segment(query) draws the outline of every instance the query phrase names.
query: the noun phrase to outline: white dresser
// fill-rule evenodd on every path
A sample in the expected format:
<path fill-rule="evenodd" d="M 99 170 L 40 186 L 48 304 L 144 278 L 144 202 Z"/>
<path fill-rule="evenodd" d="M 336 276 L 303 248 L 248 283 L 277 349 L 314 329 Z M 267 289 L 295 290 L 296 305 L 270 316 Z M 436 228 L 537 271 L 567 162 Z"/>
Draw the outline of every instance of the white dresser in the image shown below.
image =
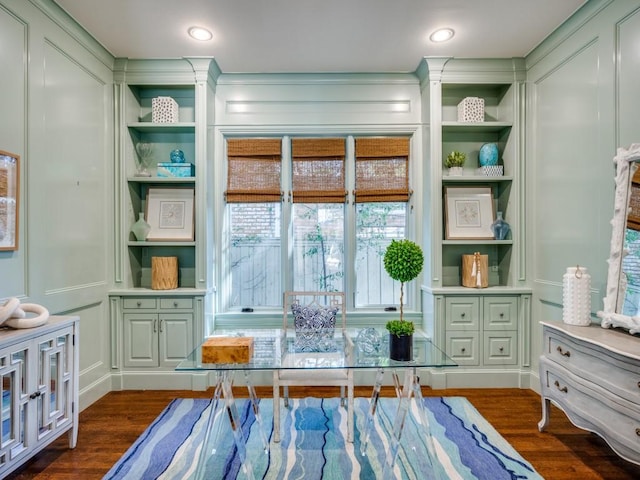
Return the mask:
<path fill-rule="evenodd" d="M 51 316 L 46 324 L 35 328 L 14 330 L 0 327 L 0 376 L 2 399 L 0 430 L 1 435 L 0 450 L 0 479 L 4 477 L 63 434 L 68 431 L 70 448 L 75 448 L 78 431 L 78 334 L 79 318 L 75 316 Z"/>
<path fill-rule="evenodd" d="M 586 327 L 569 325 L 558 322 L 540 322 L 543 326 L 543 353 L 540 359 L 540 372 L 542 403 L 542 418 L 538 428 L 543 431 L 549 422 L 549 402 L 551 401 L 563 410 L 573 424 L 600 435 L 618 455 L 634 463 L 640 464 L 640 337 L 632 336 L 625 332 L 602 328 L 596 325 Z"/>

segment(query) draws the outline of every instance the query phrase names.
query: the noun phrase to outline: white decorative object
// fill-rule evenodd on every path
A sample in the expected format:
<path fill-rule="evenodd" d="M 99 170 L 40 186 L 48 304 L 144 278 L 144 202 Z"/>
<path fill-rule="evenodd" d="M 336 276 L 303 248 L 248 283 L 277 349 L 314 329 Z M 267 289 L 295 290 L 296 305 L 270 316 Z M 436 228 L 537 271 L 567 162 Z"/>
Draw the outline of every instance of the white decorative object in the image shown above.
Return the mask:
<path fill-rule="evenodd" d="M 453 167 L 449 167 L 448 171 L 448 175 L 451 176 L 463 176 L 463 167 L 455 166 Z"/>
<path fill-rule="evenodd" d="M 504 167 L 501 165 L 489 165 L 480 167 L 476 171 L 476 175 L 481 176 L 492 177 L 503 176 Z"/>
<path fill-rule="evenodd" d="M 586 326 L 590 325 L 591 304 L 590 300 L 591 278 L 584 267 L 577 266 L 568 268 L 563 276 L 563 319 L 564 323 L 573 325 Z"/>
<path fill-rule="evenodd" d="M 484 99 L 477 97 L 466 97 L 457 105 L 457 112 L 458 122 L 475 123 L 484 122 Z"/>
<path fill-rule="evenodd" d="M 29 303 L 21 304 L 19 300 L 15 297 L 9 299 L 4 305 L 0 306 L 0 326 L 6 326 L 17 329 L 38 327 L 45 324 L 49 318 L 49 313 L 47 309 L 41 305 Z M 34 317 L 26 314 L 31 313 L 35 314 Z"/>
<path fill-rule="evenodd" d="M 622 259 L 625 254 L 624 249 L 624 242 L 628 211 L 631 192 L 630 181 L 640 159 L 640 144 L 633 144 L 627 149 L 619 148 L 613 160 L 616 167 L 614 207 L 614 214 L 611 222 L 612 230 L 606 292 L 603 302 L 603 310 L 596 313 L 602 320 L 601 324 L 602 328 L 619 327 L 628 329 L 631 334 L 640 333 L 640 317 L 625 315 L 617 308 L 621 303 L 619 296 L 623 294 L 625 289 L 620 287 L 623 281 Z"/>
<path fill-rule="evenodd" d="M 172 97 L 164 96 L 152 98 L 152 123 L 177 123 L 179 120 L 179 110 L 177 102 Z"/>

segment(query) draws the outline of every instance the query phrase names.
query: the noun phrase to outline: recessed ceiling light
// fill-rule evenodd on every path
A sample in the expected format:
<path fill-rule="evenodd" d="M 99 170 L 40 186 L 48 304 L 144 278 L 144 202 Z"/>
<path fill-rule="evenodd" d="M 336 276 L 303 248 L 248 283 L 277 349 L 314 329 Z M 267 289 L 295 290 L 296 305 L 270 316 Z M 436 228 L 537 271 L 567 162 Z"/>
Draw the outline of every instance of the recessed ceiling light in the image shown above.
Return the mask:
<path fill-rule="evenodd" d="M 431 41 L 436 43 L 443 42 L 449 40 L 453 37 L 455 33 L 453 29 L 449 28 L 444 28 L 434 31 L 429 37 Z"/>
<path fill-rule="evenodd" d="M 206 41 L 211 40 L 213 36 L 211 32 L 204 28 L 195 26 L 188 29 L 188 34 L 193 38 L 200 41 Z"/>

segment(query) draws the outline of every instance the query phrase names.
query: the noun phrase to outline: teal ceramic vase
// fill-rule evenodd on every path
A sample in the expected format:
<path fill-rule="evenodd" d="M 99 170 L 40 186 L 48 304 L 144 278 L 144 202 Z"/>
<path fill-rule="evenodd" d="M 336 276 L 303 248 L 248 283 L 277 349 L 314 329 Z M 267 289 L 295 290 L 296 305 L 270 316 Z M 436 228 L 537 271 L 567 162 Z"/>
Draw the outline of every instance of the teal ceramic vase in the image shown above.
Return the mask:
<path fill-rule="evenodd" d="M 498 164 L 499 151 L 497 144 L 493 143 L 486 143 L 480 148 L 479 155 L 479 162 L 481 166 L 493 166 Z"/>
<path fill-rule="evenodd" d="M 505 240 L 510 230 L 510 226 L 503 218 L 503 213 L 499 211 L 500 212 L 496 212 L 497 217 L 495 221 L 492 223 L 491 228 L 494 234 L 495 240 Z"/>

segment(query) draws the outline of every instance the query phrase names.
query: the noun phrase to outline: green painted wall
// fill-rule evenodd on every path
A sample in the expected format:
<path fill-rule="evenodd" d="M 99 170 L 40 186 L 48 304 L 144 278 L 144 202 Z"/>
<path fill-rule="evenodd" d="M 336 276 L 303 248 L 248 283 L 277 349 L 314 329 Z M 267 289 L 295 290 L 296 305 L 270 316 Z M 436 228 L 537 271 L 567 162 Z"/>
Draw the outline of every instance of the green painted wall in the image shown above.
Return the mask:
<path fill-rule="evenodd" d="M 0 252 L 0 299 L 13 296 L 46 305 L 54 313 L 75 313 L 81 316 L 81 408 L 111 389 L 107 294 L 112 282 L 113 170 L 113 58 L 49 0 L 0 0 L 0 62 L 4 69 L 0 81 L 0 148 L 22 156 L 20 247 L 16 252 Z M 532 348 L 535 375 L 541 339 L 536 320 L 561 317 L 562 275 L 567 266 L 584 265 L 592 272 L 592 310 L 600 309 L 606 275 L 613 193 L 613 157 L 616 147 L 640 140 L 634 113 L 639 111 L 640 95 L 636 86 L 640 65 L 636 52 L 640 34 L 640 0 L 592 0 L 527 57 L 526 196 L 528 281 L 534 289 Z M 279 98 L 287 102 L 287 91 L 296 96 L 299 90 L 276 78 L 264 89 L 279 92 Z M 426 131 L 427 112 L 419 111 L 409 121 L 417 131 Z M 231 118 L 216 118 L 216 134 L 239 127 Z M 244 90 L 245 85 L 219 85 L 221 102 L 229 92 Z M 340 123 L 359 122 L 346 112 Z M 325 119 L 314 120 L 319 128 Z M 430 105 L 423 95 L 422 105 Z"/>
<path fill-rule="evenodd" d="M 532 346 L 534 364 L 533 373 L 537 375 L 537 353 L 541 348 L 541 330 L 536 321 L 562 318 L 562 277 L 567 267 L 580 265 L 589 268 L 592 284 L 591 307 L 594 314 L 601 308 L 606 285 L 611 228 L 610 221 L 613 215 L 614 173 L 613 157 L 617 147 L 640 141 L 637 116 L 640 99 L 637 81 L 640 70 L 640 59 L 637 54 L 640 22 L 640 2 L 628 0 L 595 0 L 590 2 L 527 57 L 528 81 L 527 147 L 527 248 L 533 268 L 531 278 L 534 291 Z"/>

